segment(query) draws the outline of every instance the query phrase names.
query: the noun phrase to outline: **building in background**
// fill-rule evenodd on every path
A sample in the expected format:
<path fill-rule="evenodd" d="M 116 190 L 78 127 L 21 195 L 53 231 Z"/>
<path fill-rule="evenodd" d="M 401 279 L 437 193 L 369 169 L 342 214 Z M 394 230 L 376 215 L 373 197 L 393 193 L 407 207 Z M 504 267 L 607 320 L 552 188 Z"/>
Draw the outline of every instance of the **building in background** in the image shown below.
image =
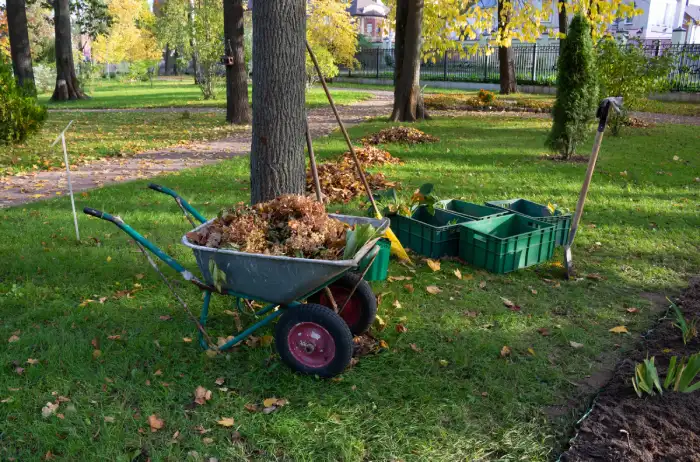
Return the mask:
<path fill-rule="evenodd" d="M 366 38 L 369 42 L 390 46 L 394 43 L 393 34 L 388 26 L 387 16 L 389 12 L 389 8 L 383 4 L 381 0 L 352 0 L 350 5 L 347 10 L 356 20 L 358 28 L 358 32 Z"/>

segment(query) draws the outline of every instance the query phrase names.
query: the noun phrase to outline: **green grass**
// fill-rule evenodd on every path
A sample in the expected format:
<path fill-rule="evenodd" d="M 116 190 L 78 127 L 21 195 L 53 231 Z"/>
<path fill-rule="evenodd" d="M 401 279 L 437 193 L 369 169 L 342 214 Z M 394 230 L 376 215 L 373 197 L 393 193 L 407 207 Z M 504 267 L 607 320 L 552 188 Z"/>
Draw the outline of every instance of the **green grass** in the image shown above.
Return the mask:
<path fill-rule="evenodd" d="M 92 98 L 85 100 L 62 102 L 50 102 L 51 93 L 40 95 L 39 101 L 47 105 L 52 109 L 78 108 L 83 109 L 100 109 L 104 108 L 117 109 L 182 107 L 217 107 L 224 108 L 226 104 L 225 88 L 220 84 L 217 88 L 217 98 L 213 100 L 203 100 L 198 86 L 194 85 L 190 77 L 181 79 L 155 79 L 152 86 L 147 82 L 140 82 L 128 83 L 103 80 L 96 83 L 88 92 Z M 337 104 L 344 105 L 367 99 L 372 96 L 362 91 L 343 91 L 334 93 L 334 99 Z M 322 88 L 312 88 L 306 95 L 307 107 L 320 107 L 327 106 L 327 100 Z M 252 90 L 249 86 L 249 99 L 252 95 Z"/>
<path fill-rule="evenodd" d="M 665 101 L 646 99 L 639 108 L 634 108 L 634 110 L 642 112 L 660 113 L 674 115 L 700 117 L 700 103 Z M 393 86 L 387 85 L 365 84 L 346 82 L 334 82 L 331 87 L 337 88 L 361 90 L 378 90 L 393 91 Z M 459 95 L 476 96 L 478 90 L 466 90 L 431 87 L 429 86 L 423 91 L 427 94 L 436 94 Z M 520 100 L 524 99 L 535 100 L 554 103 L 554 95 L 516 93 L 511 95 L 506 96 L 503 98 Z"/>
<path fill-rule="evenodd" d="M 700 269 L 697 165 L 700 139 L 694 126 L 659 126 L 648 129 L 626 129 L 622 138 L 605 138 L 573 256 L 581 275 L 597 273 L 604 279 L 561 280 L 562 268 L 553 263 L 499 277 L 447 260 L 435 274 L 418 258 L 415 271 L 393 262 L 389 274 L 413 277 L 411 281 L 375 283 L 375 292 L 382 295 L 379 311 L 388 324 L 377 336 L 389 343 L 390 350 L 364 359 L 335 382 L 296 375 L 280 364 L 272 347 L 247 348 L 211 359 L 182 337 L 195 337 L 195 328 L 125 234 L 108 223 L 80 215 L 82 244 L 74 243 L 69 201 L 65 198 L 0 211 L 0 259 L 4 265 L 0 289 L 0 360 L 5 367 L 0 379 L 0 459 L 38 460 L 49 451 L 60 460 L 133 460 L 188 460 L 189 451 L 221 460 L 552 460 L 568 439 L 588 400 L 579 401 L 562 420 L 549 421 L 545 407 L 578 398 L 582 388 L 572 385 L 623 355 L 657 316 L 639 294 L 643 291 L 677 292 Z M 405 192 L 431 181 L 440 197 L 461 197 L 474 202 L 520 197 L 574 208 L 586 165 L 554 162 L 541 157 L 549 123 L 538 119 L 467 117 L 429 120 L 418 127 L 442 139 L 434 145 L 386 146 L 406 163 L 382 168 L 389 179 L 402 181 Z M 115 213 L 188 267 L 196 268 L 192 254 L 177 242 L 188 227 L 171 199 L 146 189 L 143 181 L 97 189 L 77 198 L 77 207 L 90 206 Z M 249 196 L 248 157 L 157 178 L 159 182 L 177 190 L 208 216 Z M 211 326 L 214 335 L 227 335 L 236 329 L 224 311 L 231 301 L 216 297 Z M 248 413 L 243 405 L 275 396 L 291 403 L 273 414 Z M 345 150 L 338 135 L 315 144 L 319 157 L 324 160 Z M 59 395 L 71 399 L 57 410 L 63 417 L 41 418 L 41 408 Z M 176 288 L 195 310 L 202 299 L 195 288 L 181 282 Z M 213 399 L 203 406 L 190 406 L 197 385 L 213 390 Z M 354 139 L 387 125 L 377 120 L 349 130 Z M 152 434 L 145 419 L 155 413 L 165 421 L 165 429 Z M 216 425 L 220 417 L 233 417 L 237 424 L 230 430 Z M 519 313 L 505 308 L 501 296 L 523 307 Z M 625 324 L 630 335 L 611 334 L 608 329 Z M 358 212 L 356 202 L 329 209 Z M 438 285 L 443 293 L 428 295 L 426 285 Z M 220 391 L 213 381 L 224 376 L 226 391 Z M 513 350 L 506 360 L 499 353 L 505 344 Z M 232 430 L 238 430 L 244 439 L 231 441 Z M 409 332 L 397 334 L 396 323 L 404 324 Z M 452 273 L 458 267 L 466 278 L 459 280 Z M 639 314 L 628 314 L 626 307 L 639 307 Z M 571 348 L 569 340 L 584 344 L 581 349 Z M 403 286 L 408 282 L 416 288 L 412 295 Z M 547 328 L 551 335 L 541 336 L 538 328 Z M 94 359 L 94 341 L 102 353 Z M 202 436 L 197 426 L 211 430 Z"/>
<path fill-rule="evenodd" d="M 0 174 L 16 173 L 21 171 L 57 168 L 62 168 L 63 156 L 60 143 L 51 149 L 50 145 L 70 121 L 75 121 L 66 136 L 72 164 L 78 164 L 108 156 L 126 156 L 146 150 L 188 144 L 195 141 L 223 138 L 246 128 L 232 126 L 226 123 L 224 114 L 220 112 L 199 112 L 186 117 L 179 113 L 153 112 L 112 112 L 96 113 L 73 111 L 69 112 L 50 112 L 47 121 L 38 134 L 31 137 L 23 144 L 5 147 L 0 153 Z"/>

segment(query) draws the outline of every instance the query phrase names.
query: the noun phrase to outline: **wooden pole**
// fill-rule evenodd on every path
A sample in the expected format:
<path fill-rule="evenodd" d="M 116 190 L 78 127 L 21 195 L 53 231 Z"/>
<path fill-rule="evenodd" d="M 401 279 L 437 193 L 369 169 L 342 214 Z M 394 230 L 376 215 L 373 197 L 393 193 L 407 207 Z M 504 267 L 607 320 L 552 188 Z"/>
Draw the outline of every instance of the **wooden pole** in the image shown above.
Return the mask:
<path fill-rule="evenodd" d="M 307 147 L 309 155 L 310 161 L 310 166 L 316 194 L 317 201 L 322 203 L 322 195 L 315 156 L 312 144 L 312 140 L 309 129 L 308 121 L 308 117 L 307 115 L 306 124 L 306 137 Z"/>
<path fill-rule="evenodd" d="M 308 52 L 313 62 L 323 88 L 339 126 L 347 144 L 357 168 L 358 173 L 374 210 L 377 215 L 381 215 L 375 201 L 373 195 L 366 178 L 349 136 L 337 110 L 336 106 L 330 93 L 315 55 L 307 40 L 306 47 Z"/>

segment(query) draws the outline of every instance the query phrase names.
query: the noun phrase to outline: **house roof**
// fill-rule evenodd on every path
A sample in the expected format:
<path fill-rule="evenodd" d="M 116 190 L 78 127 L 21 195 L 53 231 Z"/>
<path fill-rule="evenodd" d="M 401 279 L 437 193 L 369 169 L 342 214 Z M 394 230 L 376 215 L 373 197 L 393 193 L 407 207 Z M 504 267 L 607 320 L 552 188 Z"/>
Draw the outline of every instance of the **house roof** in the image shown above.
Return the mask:
<path fill-rule="evenodd" d="M 685 8 L 685 14 L 695 21 L 700 21 L 700 6 L 696 5 L 687 5 Z"/>
<path fill-rule="evenodd" d="M 353 16 L 361 16 L 380 17 L 385 18 L 389 12 L 389 8 L 383 4 L 381 0 L 352 0 L 350 7 L 348 8 L 348 12 Z"/>

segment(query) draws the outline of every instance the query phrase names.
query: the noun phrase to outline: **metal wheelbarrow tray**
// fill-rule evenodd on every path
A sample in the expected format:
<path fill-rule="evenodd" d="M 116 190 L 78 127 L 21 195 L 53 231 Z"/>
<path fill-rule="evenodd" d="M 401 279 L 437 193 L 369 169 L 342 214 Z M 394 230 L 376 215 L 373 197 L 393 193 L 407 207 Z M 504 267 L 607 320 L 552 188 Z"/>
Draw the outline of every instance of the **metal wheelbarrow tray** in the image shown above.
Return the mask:
<path fill-rule="evenodd" d="M 213 260 L 218 268 L 226 275 L 226 282 L 221 284 L 220 290 L 235 294 L 244 294 L 245 298 L 263 300 L 282 305 L 305 298 L 323 288 L 330 281 L 348 271 L 360 267 L 363 260 L 374 247 L 388 225 L 388 221 L 362 217 L 332 214 L 328 215 L 350 225 L 370 223 L 378 230 L 377 237 L 366 243 L 351 260 L 329 260 L 300 258 L 249 253 L 226 249 L 217 249 L 192 244 L 184 235 L 181 242 L 193 250 L 199 268 L 207 285 L 214 286 L 214 278 L 210 271 L 210 262 Z M 212 219 L 194 229 L 198 231 L 210 225 L 216 219 Z"/>
<path fill-rule="evenodd" d="M 389 220 L 342 215 L 329 215 L 351 225 L 370 223 L 377 229 L 377 237 L 362 246 L 352 259 L 334 261 L 248 253 L 226 249 L 215 249 L 192 244 L 184 235 L 181 242 L 192 250 L 202 274 L 201 280 L 118 217 L 86 206 L 84 213 L 113 223 L 133 239 L 171 290 L 199 330 L 199 343 L 204 349 L 227 350 L 243 341 L 259 329 L 280 318 L 275 330 L 275 345 L 283 361 L 294 370 L 323 377 L 331 377 L 341 373 L 350 362 L 353 348 L 352 335 L 364 332 L 372 323 L 376 315 L 376 298 L 365 280 L 349 271 L 366 269 L 371 265 L 379 250 L 378 241 L 389 225 Z M 221 342 L 214 343 L 205 328 L 212 294 L 235 297 L 234 308 L 254 316 L 255 322 Z M 184 300 L 179 296 L 157 266 L 148 252 L 157 257 L 203 291 L 203 305 L 198 319 L 192 314 Z M 213 220 L 208 220 L 175 192 L 163 186 L 150 184 L 149 188 L 172 197 L 194 227 L 194 219 L 201 223 L 194 232 L 210 225 Z M 211 261 L 225 276 L 225 281 L 215 281 L 210 269 Z M 267 303 L 261 309 L 256 309 L 251 301 Z"/>

